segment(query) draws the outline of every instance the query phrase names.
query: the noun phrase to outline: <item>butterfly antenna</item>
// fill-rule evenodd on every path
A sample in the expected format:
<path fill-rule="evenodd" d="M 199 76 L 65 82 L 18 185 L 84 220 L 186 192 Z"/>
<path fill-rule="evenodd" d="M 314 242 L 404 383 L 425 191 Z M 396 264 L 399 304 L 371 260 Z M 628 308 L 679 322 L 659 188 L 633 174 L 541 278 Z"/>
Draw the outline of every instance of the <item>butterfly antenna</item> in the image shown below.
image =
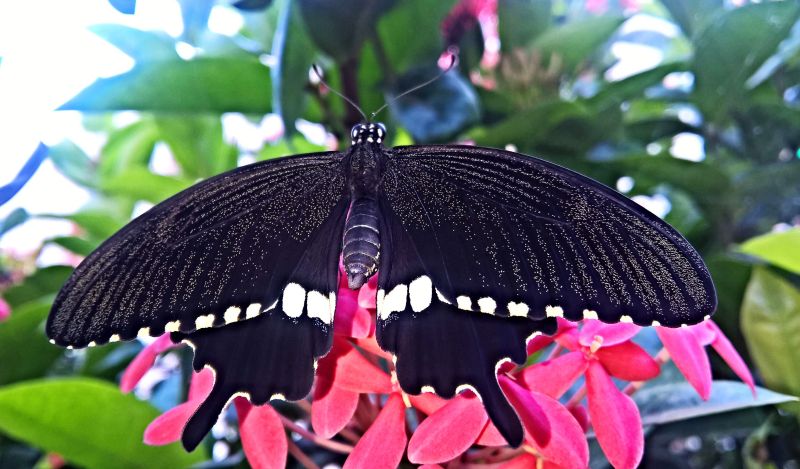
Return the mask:
<path fill-rule="evenodd" d="M 332 92 L 344 100 L 360 113 L 366 123 L 369 120 L 366 115 L 363 111 L 355 102 L 332 87 L 324 80 L 320 67 L 316 64 L 312 64 L 312 68 L 314 72 L 317 76 L 321 83 L 325 86 Z"/>
<path fill-rule="evenodd" d="M 431 84 L 439 79 L 454 68 L 458 57 L 454 54 L 450 54 L 451 62 L 447 67 L 434 77 L 403 92 L 388 101 L 375 111 L 370 114 L 370 120 L 374 119 L 378 114 L 391 104 L 395 102 L 399 99 L 420 89 Z"/>

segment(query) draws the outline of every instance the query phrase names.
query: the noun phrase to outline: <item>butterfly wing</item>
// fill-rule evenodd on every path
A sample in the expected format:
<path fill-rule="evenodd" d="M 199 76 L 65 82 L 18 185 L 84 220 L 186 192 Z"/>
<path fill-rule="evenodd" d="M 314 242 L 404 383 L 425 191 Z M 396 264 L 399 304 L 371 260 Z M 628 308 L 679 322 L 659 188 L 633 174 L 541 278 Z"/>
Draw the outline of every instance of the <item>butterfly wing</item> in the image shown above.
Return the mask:
<path fill-rule="evenodd" d="M 328 352 L 332 344 L 332 327 L 338 282 L 340 241 L 349 202 L 346 194 L 340 153 L 321 153 L 275 160 L 239 168 L 198 184 L 160 204 L 130 223 L 80 264 L 56 298 L 47 326 L 47 334 L 56 344 L 78 347 L 137 337 L 137 333 L 155 336 L 171 331 L 173 341 L 185 340 L 194 347 L 194 369 L 209 367 L 216 372 L 212 392 L 189 421 L 183 433 L 184 446 L 193 450 L 207 433 L 233 394 L 246 394 L 254 404 L 262 404 L 273 398 L 302 399 L 311 389 L 315 360 Z"/>
<path fill-rule="evenodd" d="M 577 173 L 539 159 L 505 151 L 467 146 L 412 146 L 392 149 L 382 187 L 386 200 L 406 230 L 424 262 L 425 270 L 442 296 L 460 308 L 503 316 L 525 316 L 535 319 L 560 315 L 572 320 L 596 318 L 606 322 L 633 322 L 640 325 L 678 326 L 700 322 L 717 307 L 713 282 L 700 256 L 678 232 L 651 213 L 610 188 Z"/>
<path fill-rule="evenodd" d="M 56 344 L 78 347 L 134 338 L 139 334 L 155 336 L 174 331 L 187 333 L 252 317 L 275 305 L 288 285 L 294 282 L 307 291 L 316 290 L 327 296 L 336 291 L 337 265 L 318 266 L 339 255 L 314 246 L 331 246 L 330 238 L 320 238 L 319 229 L 328 223 L 327 231 L 342 223 L 348 207 L 339 153 L 320 153 L 287 158 L 249 165 L 204 181 L 174 196 L 137 218 L 104 243 L 78 266 L 57 296 L 47 324 L 47 334 Z M 311 264 L 317 264 L 313 270 L 305 269 Z M 300 290 L 291 286 L 288 293 Z"/>
<path fill-rule="evenodd" d="M 506 358 L 520 365 L 526 358 L 524 341 L 536 332 L 555 333 L 557 315 L 570 319 L 597 318 L 607 322 L 630 321 L 643 325 L 660 324 L 672 326 L 699 322 L 715 309 L 715 293 L 708 273 L 698 254 L 673 228 L 616 192 L 574 172 L 534 158 L 503 151 L 473 147 L 441 146 L 414 146 L 391 149 L 381 188 L 381 266 L 379 274 L 377 339 L 381 347 L 395 355 L 399 384 L 411 394 L 432 390 L 446 398 L 466 388 L 478 392 L 493 423 L 511 445 L 520 445 L 524 434 L 518 418 L 505 399 L 496 379 L 497 368 Z"/>

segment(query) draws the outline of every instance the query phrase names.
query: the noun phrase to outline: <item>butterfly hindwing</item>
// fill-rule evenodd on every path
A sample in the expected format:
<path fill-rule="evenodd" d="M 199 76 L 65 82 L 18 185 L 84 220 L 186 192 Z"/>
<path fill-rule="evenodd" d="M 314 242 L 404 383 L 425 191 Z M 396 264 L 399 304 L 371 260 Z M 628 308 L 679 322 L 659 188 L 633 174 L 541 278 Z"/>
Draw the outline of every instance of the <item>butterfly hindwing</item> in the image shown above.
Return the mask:
<path fill-rule="evenodd" d="M 130 223 L 81 263 L 57 296 L 47 326 L 48 336 L 57 344 L 78 347 L 134 338 L 139 334 L 156 336 L 166 332 L 189 332 L 251 318 L 263 312 L 278 301 L 288 284 L 300 282 L 305 290 L 318 289 L 307 283 L 327 283 L 325 279 L 310 272 L 327 272 L 327 268 L 310 271 L 298 268 L 304 256 L 320 258 L 319 247 L 310 241 L 328 219 L 343 220 L 348 205 L 340 153 L 319 153 L 275 160 L 243 167 L 202 182 L 156 206 Z M 318 292 L 327 297 L 331 290 Z M 323 240 L 325 247 L 331 243 L 328 238 Z"/>
<path fill-rule="evenodd" d="M 412 240 L 385 200 L 381 208 L 381 230 L 383 237 L 381 256 L 384 260 L 379 272 L 377 310 L 378 317 L 377 340 L 383 349 L 395 355 L 398 378 L 401 387 L 408 393 L 434 392 L 448 399 L 460 391 L 471 390 L 477 393 L 482 400 L 489 416 L 509 443 L 517 447 L 522 441 L 523 433 L 518 416 L 506 400 L 496 379 L 496 367 L 506 359 L 522 365 L 526 358 L 525 341 L 537 333 L 553 334 L 556 329 L 556 319 L 503 318 L 488 314 L 460 310 L 441 296 L 424 265 Z"/>
<path fill-rule="evenodd" d="M 595 318 L 608 322 L 630 321 L 638 324 L 674 326 L 697 323 L 715 310 L 716 300 L 713 284 L 700 256 L 673 228 L 620 194 L 584 176 L 539 159 L 505 151 L 476 147 L 447 145 L 392 148 L 382 186 L 387 202 L 406 230 L 442 296 L 465 310 L 491 312 L 498 316 L 526 316 L 532 318 L 563 316 L 572 320 Z"/>

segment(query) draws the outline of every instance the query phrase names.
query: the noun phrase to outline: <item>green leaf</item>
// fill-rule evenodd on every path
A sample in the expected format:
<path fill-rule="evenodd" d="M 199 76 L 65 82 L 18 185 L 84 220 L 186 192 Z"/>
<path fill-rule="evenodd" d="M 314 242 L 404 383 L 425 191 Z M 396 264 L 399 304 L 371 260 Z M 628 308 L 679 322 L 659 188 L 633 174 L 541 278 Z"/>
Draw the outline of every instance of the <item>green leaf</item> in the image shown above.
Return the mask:
<path fill-rule="evenodd" d="M 778 404 L 798 400 L 793 396 L 779 393 L 763 388 L 757 388 L 757 394 L 755 398 L 745 383 L 734 381 L 714 380 L 710 397 L 707 401 L 703 401 L 689 383 L 685 382 L 667 384 L 644 388 L 632 396 L 639 407 L 643 426 L 662 424 L 747 408 Z"/>
<path fill-rule="evenodd" d="M 608 83 L 603 86 L 598 93 L 587 101 L 598 113 L 612 106 L 618 106 L 628 100 L 640 97 L 649 88 L 660 84 L 665 76 L 673 72 L 683 71 L 687 69 L 689 65 L 684 62 L 673 62 L 657 66 L 649 70 L 639 73 L 618 81 Z"/>
<path fill-rule="evenodd" d="M 445 0 L 433 2 L 426 0 L 404 0 L 384 16 L 378 24 L 378 30 L 380 41 L 388 61 L 395 70 L 404 71 L 420 64 L 434 64 L 444 48 L 440 27 L 442 21 L 457 2 L 453 0 Z M 385 75 L 384 80 L 391 83 L 393 77 Z"/>
<path fill-rule="evenodd" d="M 585 106 L 580 103 L 566 101 L 554 100 L 542 102 L 530 109 L 517 113 L 495 125 L 488 128 L 478 128 L 470 133 L 470 138 L 480 145 L 501 148 L 510 143 L 520 146 L 530 146 L 540 141 L 549 131 L 568 119 L 582 117 L 591 117 Z"/>
<path fill-rule="evenodd" d="M 30 218 L 30 214 L 26 210 L 22 208 L 17 208 L 12 211 L 8 216 L 0 222 L 0 237 L 9 231 L 18 226 L 22 224 Z"/>
<path fill-rule="evenodd" d="M 745 84 L 749 77 L 772 55 L 776 52 L 778 44 L 785 38 L 800 14 L 800 3 L 787 1 L 751 4 L 725 11 L 715 16 L 695 38 L 695 53 L 693 70 L 695 75 L 694 97 L 700 108 L 712 118 L 719 117 L 731 108 L 742 105 L 741 99 L 747 91 Z"/>
<path fill-rule="evenodd" d="M 566 71 L 573 71 L 588 60 L 599 47 L 605 44 L 622 23 L 625 18 L 614 16 L 596 16 L 569 22 L 561 26 L 547 30 L 532 42 L 532 48 L 542 53 L 545 58 L 549 58 L 555 55 L 559 57 Z"/>
<path fill-rule="evenodd" d="M 137 64 L 131 71 L 112 77 L 98 80 L 62 106 L 60 110 L 103 111 L 134 110 L 160 112 L 237 112 L 263 114 L 271 111 L 270 85 L 269 69 L 254 58 L 216 58 L 198 58 L 190 61 L 176 60 L 156 61 Z"/>
<path fill-rule="evenodd" d="M 652 119 L 644 119 L 627 123 L 624 128 L 627 136 L 640 142 L 646 144 L 667 137 L 672 137 L 682 132 L 698 133 L 701 131 L 696 127 L 685 123 L 676 117 L 661 117 Z"/>
<path fill-rule="evenodd" d="M 101 186 L 106 178 L 115 176 L 133 167 L 143 168 L 148 166 L 158 135 L 157 129 L 151 120 L 145 119 L 113 132 L 109 136 L 108 140 L 102 149 L 98 169 Z"/>
<path fill-rule="evenodd" d="M 160 138 L 168 145 L 175 159 L 181 167 L 185 175 L 191 178 L 206 178 L 223 172 L 236 167 L 238 156 L 237 148 L 224 142 L 222 126 L 219 116 L 210 116 L 165 115 L 154 118 L 159 129 Z"/>
<path fill-rule="evenodd" d="M 37 270 L 32 274 L 24 279 L 21 283 L 10 288 L 4 292 L 4 298 L 10 303 L 12 307 L 17 307 L 27 302 L 42 299 L 54 295 L 60 289 L 71 273 L 74 268 L 67 266 L 48 266 Z"/>
<path fill-rule="evenodd" d="M 396 0 L 299 0 L 297 4 L 309 35 L 318 48 L 334 58 L 337 62 L 341 63 L 358 55 L 365 40 L 374 34 L 376 23 L 380 17 L 392 8 Z"/>
<path fill-rule="evenodd" d="M 25 441 L 44 450 L 58 453 L 71 463 L 89 468 L 181 468 L 188 467 L 203 460 L 202 450 L 188 454 L 177 444 L 158 447 L 145 445 L 142 440 L 144 429 L 159 414 L 156 409 L 130 395 L 124 395 L 110 383 L 89 379 L 64 379 L 60 380 L 43 380 L 21 383 L 0 389 L 0 430 L 16 439 Z"/>
<path fill-rule="evenodd" d="M 0 363 L 4 364 L 0 369 L 0 385 L 6 385 L 14 382 L 31 379 L 45 375 L 57 358 L 61 356 L 63 350 L 50 344 L 44 334 L 43 324 L 50 310 L 50 303 L 30 302 L 13 309 L 13 314 L 6 320 L 0 323 Z"/>
<path fill-rule="evenodd" d="M 145 61 L 178 59 L 175 47 L 175 40 L 165 33 L 160 31 L 145 31 L 119 24 L 99 24 L 90 26 L 89 30 L 110 43 L 132 58 L 138 63 Z"/>
<path fill-rule="evenodd" d="M 741 313 L 741 327 L 751 355 L 759 370 L 764 381 L 770 388 L 795 395 L 800 395 L 800 321 L 800 290 L 781 275 L 765 267 L 758 266 L 754 269 L 744 297 Z"/>
<path fill-rule="evenodd" d="M 192 185 L 193 180 L 175 176 L 165 176 L 152 173 L 146 168 L 140 168 L 134 167 L 103 180 L 101 184 L 101 189 L 110 194 L 129 197 L 135 200 L 142 200 L 154 203 L 158 203 Z"/>
<path fill-rule="evenodd" d="M 56 244 L 66 249 L 71 252 L 81 256 L 87 256 L 96 249 L 97 245 L 89 240 L 74 236 L 63 236 L 61 237 L 55 237 L 47 240 L 47 242 Z"/>
<path fill-rule="evenodd" d="M 66 140 L 56 145 L 50 147 L 50 158 L 58 170 L 70 180 L 83 187 L 93 188 L 96 176 L 96 165 L 82 149 L 70 141 Z"/>
<path fill-rule="evenodd" d="M 275 110 L 281 117 L 287 137 L 297 132 L 295 125 L 295 121 L 302 116 L 305 106 L 305 92 L 308 85 L 308 73 L 316 55 L 316 51 L 311 40 L 306 31 L 296 3 L 287 0 L 283 0 L 280 4 L 281 11 L 274 40 L 272 53 L 276 60 L 275 65 L 271 68 L 272 90 Z"/>
<path fill-rule="evenodd" d="M 783 269 L 790 271 L 796 274 L 800 274 L 800 229 L 794 228 L 783 232 L 771 233 L 753 238 L 744 243 L 740 248 L 743 253 L 755 256 Z"/>
<path fill-rule="evenodd" d="M 552 14 L 552 0 L 499 0 L 497 7 L 499 33 L 502 49 L 507 53 L 515 49 L 524 47 L 541 34 L 550 26 Z"/>
<path fill-rule="evenodd" d="M 470 125 L 478 121 L 480 111 L 476 93 L 470 84 L 455 72 L 449 72 L 434 82 L 396 101 L 391 101 L 390 109 L 397 120 L 417 141 L 427 143 L 445 140 Z M 409 89 L 416 83 L 421 83 L 440 72 L 435 66 L 413 69 L 404 75 L 396 82 L 393 94 Z"/>
<path fill-rule="evenodd" d="M 109 237 L 121 228 L 128 220 L 124 217 L 118 216 L 110 210 L 96 209 L 85 209 L 75 213 L 66 215 L 47 215 L 48 218 L 60 218 L 69 220 L 79 225 L 91 238 L 103 240 Z"/>
<path fill-rule="evenodd" d="M 681 27 L 687 37 L 692 37 L 695 31 L 700 30 L 709 17 L 723 8 L 723 0 L 660 0 L 677 24 Z"/>

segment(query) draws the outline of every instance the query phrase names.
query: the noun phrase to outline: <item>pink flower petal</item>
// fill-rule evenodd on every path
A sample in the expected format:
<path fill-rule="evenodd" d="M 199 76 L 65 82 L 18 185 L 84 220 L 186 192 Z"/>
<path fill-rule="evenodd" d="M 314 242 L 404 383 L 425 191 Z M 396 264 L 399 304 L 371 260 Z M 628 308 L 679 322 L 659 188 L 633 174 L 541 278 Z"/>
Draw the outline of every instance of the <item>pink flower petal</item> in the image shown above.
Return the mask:
<path fill-rule="evenodd" d="M 358 442 L 354 449 L 345 462 L 343 469 L 356 469 L 369 467 L 375 469 L 395 469 L 401 461 L 405 448 L 407 440 L 405 428 L 405 408 L 402 398 L 399 393 L 392 393 L 376 419 Z"/>
<path fill-rule="evenodd" d="M 158 446 L 173 443 L 180 440 L 182 432 L 188 421 L 203 401 L 203 399 L 197 399 L 182 403 L 160 415 L 149 424 L 144 432 L 144 443 L 148 445 Z"/>
<path fill-rule="evenodd" d="M 579 337 L 579 331 L 575 328 L 564 331 L 566 332 L 560 332 L 555 336 L 555 340 L 558 344 L 567 349 L 571 351 L 577 350 L 580 348 Z"/>
<path fill-rule="evenodd" d="M 527 453 L 523 453 L 523 454 L 505 462 L 496 468 L 499 469 L 530 469 L 539 468 L 539 461 L 537 457 L 531 454 Z"/>
<path fill-rule="evenodd" d="M 553 359 L 524 368 L 519 375 L 528 389 L 537 391 L 556 399 L 560 398 L 583 373 L 587 365 L 587 360 L 582 352 L 570 352 Z"/>
<path fill-rule="evenodd" d="M 743 381 L 749 386 L 754 396 L 756 395 L 756 391 L 754 381 L 752 375 L 745 362 L 719 327 L 712 321 L 707 321 L 708 327 L 715 332 L 715 339 L 711 345 L 736 374 Z"/>
<path fill-rule="evenodd" d="M 448 461 L 456 457 L 465 451 L 474 443 L 488 421 L 488 417 L 479 398 L 471 393 L 462 393 L 453 398 L 443 407 L 432 414 L 419 425 L 410 439 L 408 449 L 408 459 L 414 463 L 439 463 Z"/>
<path fill-rule="evenodd" d="M 691 330 L 700 344 L 704 346 L 710 345 L 715 340 L 717 335 L 717 331 L 710 325 L 711 321 L 704 321 L 704 322 L 688 327 L 687 329 Z"/>
<path fill-rule="evenodd" d="M 288 444 L 286 434 L 279 415 L 270 405 L 254 406 L 244 398 L 237 396 L 234 400 L 239 420 L 239 426 L 242 444 L 246 456 L 249 463 L 253 468 L 262 469 L 284 469 L 287 460 Z"/>
<path fill-rule="evenodd" d="M 442 466 L 441 466 L 437 464 L 426 464 L 419 466 L 419 468 L 417 469 L 443 469 Z"/>
<path fill-rule="evenodd" d="M 0 298 L 0 322 L 6 320 L 11 314 L 11 308 L 9 304 L 1 297 Z"/>
<path fill-rule="evenodd" d="M 357 338 L 365 338 L 374 335 L 375 327 L 375 316 L 370 311 L 359 306 L 357 292 L 347 289 L 350 293 L 344 294 L 341 289 L 337 298 L 337 302 L 334 320 L 334 332 L 339 335 Z"/>
<path fill-rule="evenodd" d="M 328 380 L 335 386 L 358 393 L 374 393 L 383 394 L 391 392 L 392 388 L 390 376 L 368 360 L 354 347 L 346 340 L 340 337 L 335 337 L 332 351 L 318 362 L 317 376 Z"/>
<path fill-rule="evenodd" d="M 528 441 L 546 461 L 567 468 L 578 468 L 587 467 L 589 459 L 589 447 L 582 428 L 566 408 L 558 401 L 541 393 L 527 390 L 509 378 L 501 375 L 499 379 L 502 388 L 509 400 L 520 416 L 526 430 L 533 438 Z M 540 438 L 544 430 L 549 434 L 549 438 Z M 537 439 L 536 434 L 540 435 Z"/>
<path fill-rule="evenodd" d="M 378 356 L 387 360 L 391 360 L 393 355 L 381 349 L 376 340 L 374 336 L 371 336 L 366 338 L 355 338 L 353 341 L 357 346 L 363 350 L 372 354 Z"/>
<path fill-rule="evenodd" d="M 585 347 L 590 347 L 595 340 L 596 335 L 602 337 L 602 346 L 612 346 L 627 341 L 636 335 L 642 328 L 634 324 L 628 323 L 607 324 L 597 320 L 585 320 L 581 329 L 579 337 L 580 344 Z"/>
<path fill-rule="evenodd" d="M 193 373 L 189 390 L 189 400 L 167 411 L 155 419 L 149 424 L 144 433 L 144 442 L 149 445 L 163 445 L 172 443 L 180 440 L 182 432 L 188 421 L 197 409 L 210 393 L 214 382 L 214 375 L 210 368 L 205 368 L 199 372 Z"/>
<path fill-rule="evenodd" d="M 350 421 L 358 405 L 359 399 L 359 393 L 348 390 L 335 386 L 329 381 L 321 376 L 318 376 L 315 384 L 311 412 L 311 423 L 316 433 L 324 438 L 331 438 L 342 430 Z"/>
<path fill-rule="evenodd" d="M 710 364 L 707 354 L 702 344 L 698 342 L 697 337 L 690 328 L 680 328 L 672 329 L 664 327 L 656 327 L 656 331 L 662 343 L 669 353 L 674 363 L 698 393 L 702 399 L 707 400 L 710 394 L 712 379 Z"/>
<path fill-rule="evenodd" d="M 536 335 L 526 342 L 527 355 L 531 355 L 543 349 L 554 342 L 554 338 L 552 336 L 542 335 Z"/>
<path fill-rule="evenodd" d="M 409 395 L 407 396 L 413 407 L 427 415 L 431 415 L 442 407 L 447 404 L 448 400 L 444 399 L 433 393 L 423 393 L 419 395 Z"/>
<path fill-rule="evenodd" d="M 361 308 L 374 310 L 376 308 L 377 286 L 378 275 L 374 275 L 364 286 L 362 286 L 358 292 L 358 304 Z"/>
<path fill-rule="evenodd" d="M 590 424 L 590 420 L 589 416 L 588 411 L 583 405 L 579 404 L 569 408 L 570 412 L 579 424 L 585 433 L 589 430 Z"/>
<path fill-rule="evenodd" d="M 643 349 L 631 341 L 627 341 L 622 343 L 608 347 L 602 347 L 595 352 L 596 357 L 600 360 L 608 373 L 615 377 L 629 381 L 643 381 L 651 379 L 657 376 L 660 372 L 660 365 Z"/>
<path fill-rule="evenodd" d="M 211 368 L 205 367 L 199 372 L 193 372 L 188 392 L 188 400 L 194 400 L 196 399 L 205 400 L 211 391 L 215 380 L 215 376 Z"/>
<path fill-rule="evenodd" d="M 121 391 L 125 393 L 132 391 L 143 376 L 153 365 L 158 355 L 175 346 L 170 339 L 170 334 L 168 333 L 161 336 L 153 342 L 141 350 L 128 366 L 121 377 L 120 386 Z"/>
<path fill-rule="evenodd" d="M 508 444 L 495 425 L 489 419 L 475 442 L 476 445 L 498 447 L 507 446 Z"/>
<path fill-rule="evenodd" d="M 588 402 L 588 409 L 598 442 L 612 466 L 619 469 L 636 468 L 641 460 L 644 448 L 644 440 L 640 414 L 634 402 L 630 397 L 619 391 L 600 362 L 591 362 L 586 374 L 586 382 Z"/>

